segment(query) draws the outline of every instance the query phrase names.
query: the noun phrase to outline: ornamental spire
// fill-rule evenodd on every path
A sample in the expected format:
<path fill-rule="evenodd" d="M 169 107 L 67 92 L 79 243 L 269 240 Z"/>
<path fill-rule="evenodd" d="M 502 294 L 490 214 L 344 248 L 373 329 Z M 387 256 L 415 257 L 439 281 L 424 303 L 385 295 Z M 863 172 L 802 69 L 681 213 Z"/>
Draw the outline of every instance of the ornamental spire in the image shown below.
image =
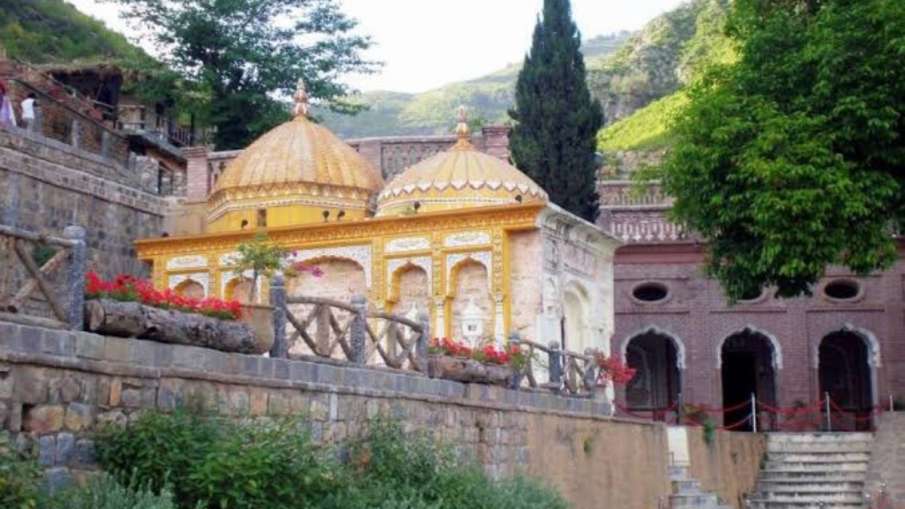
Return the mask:
<path fill-rule="evenodd" d="M 297 118 L 302 117 L 307 118 L 309 111 L 309 98 L 304 81 L 301 77 L 297 82 L 297 87 L 293 97 L 294 104 L 292 111 L 294 117 Z"/>
<path fill-rule="evenodd" d="M 471 136 L 470 129 L 468 125 L 468 120 L 466 108 L 464 105 L 460 105 L 457 112 L 458 123 L 455 130 L 458 140 L 454 147 L 458 149 L 469 149 L 473 148 L 471 144 Z"/>

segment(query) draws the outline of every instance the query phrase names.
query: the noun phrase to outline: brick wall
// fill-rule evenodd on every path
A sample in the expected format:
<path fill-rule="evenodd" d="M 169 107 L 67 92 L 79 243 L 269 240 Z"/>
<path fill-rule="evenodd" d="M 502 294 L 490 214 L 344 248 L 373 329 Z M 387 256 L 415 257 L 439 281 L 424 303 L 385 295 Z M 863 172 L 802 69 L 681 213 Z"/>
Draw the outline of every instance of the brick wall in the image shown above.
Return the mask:
<path fill-rule="evenodd" d="M 888 498 L 895 504 L 887 509 L 897 509 L 905 506 L 905 412 L 886 413 L 879 417 L 871 454 L 871 459 L 868 470 L 866 490 L 872 497 L 876 497 L 882 490 L 884 483 Z"/>
<path fill-rule="evenodd" d="M 60 234 L 65 226 L 77 224 L 87 228 L 89 248 L 89 266 L 103 273 L 125 272 L 142 273 L 144 269 L 134 256 L 132 243 L 135 239 L 160 235 L 166 203 L 159 198 L 141 191 L 136 176 L 114 163 L 92 154 L 35 134 L 0 130 L 0 223 L 45 233 Z"/>
<path fill-rule="evenodd" d="M 143 409 L 169 410 L 189 399 L 205 401 L 209 411 L 232 417 L 260 417 L 305 413 L 310 416 L 314 437 L 324 441 L 339 440 L 379 414 L 399 418 L 407 428 L 429 430 L 477 458 L 493 476 L 521 472 L 543 478 L 560 490 L 577 508 L 616 507 L 623 509 L 651 509 L 668 494 L 666 431 L 662 425 L 607 418 L 608 404 L 594 400 L 565 398 L 542 392 L 515 391 L 427 378 L 416 373 L 229 354 L 198 348 L 29 327 L 0 322 L 0 427 L 13 434 L 15 440 L 35 446 L 52 482 L 61 482 L 95 469 L 92 430 L 105 423 L 125 423 Z M 701 461 L 727 461 L 719 451 L 716 458 Z"/>

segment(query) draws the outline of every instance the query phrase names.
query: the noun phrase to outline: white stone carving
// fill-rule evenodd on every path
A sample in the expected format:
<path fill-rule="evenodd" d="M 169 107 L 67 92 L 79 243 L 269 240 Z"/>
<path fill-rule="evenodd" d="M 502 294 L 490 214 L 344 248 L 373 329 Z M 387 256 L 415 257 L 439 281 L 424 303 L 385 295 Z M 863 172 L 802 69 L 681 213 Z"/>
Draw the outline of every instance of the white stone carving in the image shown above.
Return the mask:
<path fill-rule="evenodd" d="M 424 257 L 401 258 L 396 258 L 387 260 L 387 266 L 386 279 L 387 283 L 392 282 L 393 275 L 397 270 L 406 265 L 410 264 L 420 268 L 424 271 L 427 277 L 427 284 L 429 292 L 432 287 L 432 260 L 430 256 L 422 256 Z"/>
<path fill-rule="evenodd" d="M 199 272 L 197 273 L 170 275 L 168 279 L 168 288 L 174 289 L 186 280 L 191 280 L 199 283 L 203 287 L 205 296 L 210 295 L 209 284 L 210 280 L 208 272 Z"/>
<path fill-rule="evenodd" d="M 386 243 L 385 248 L 385 253 L 394 253 L 430 249 L 430 239 L 423 237 L 410 237 L 406 238 L 402 238 L 394 239 Z"/>
<path fill-rule="evenodd" d="M 207 267 L 208 262 L 207 257 L 200 255 L 192 255 L 188 256 L 183 256 L 170 259 L 166 265 L 167 270 L 178 270 L 183 269 Z"/>
<path fill-rule="evenodd" d="M 220 256 L 218 261 L 220 266 L 231 266 L 235 265 L 241 254 L 235 251 L 224 254 Z"/>
<path fill-rule="evenodd" d="M 445 238 L 444 243 L 445 247 L 456 247 L 478 245 L 485 245 L 491 243 L 491 238 L 489 232 L 476 231 L 478 232 L 466 232 L 450 235 Z"/>
<path fill-rule="evenodd" d="M 478 252 L 458 253 L 448 254 L 446 258 L 447 292 L 452 293 L 455 282 L 451 276 L 453 268 L 463 260 L 470 259 L 479 262 L 485 267 L 488 280 L 488 290 L 493 289 L 492 280 L 493 282 L 492 265 L 492 253 L 489 251 L 476 251 Z"/>
<path fill-rule="evenodd" d="M 370 290 L 372 283 L 372 253 L 370 244 L 362 245 L 308 249 L 295 251 L 289 258 L 289 262 L 302 262 L 314 259 L 323 258 L 335 258 L 348 259 L 357 263 L 364 270 L 366 285 Z"/>
<path fill-rule="evenodd" d="M 484 313 L 476 303 L 472 296 L 462 313 L 461 323 L 462 329 L 462 337 L 472 346 L 478 345 L 483 337 L 484 331 Z"/>

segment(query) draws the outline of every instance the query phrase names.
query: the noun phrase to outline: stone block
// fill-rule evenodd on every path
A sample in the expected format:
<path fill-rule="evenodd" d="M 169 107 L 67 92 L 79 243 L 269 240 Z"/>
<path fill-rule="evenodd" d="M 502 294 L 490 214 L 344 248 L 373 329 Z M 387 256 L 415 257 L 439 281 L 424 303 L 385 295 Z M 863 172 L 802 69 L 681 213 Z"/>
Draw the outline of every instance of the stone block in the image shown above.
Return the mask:
<path fill-rule="evenodd" d="M 89 429 L 93 426 L 94 420 L 94 407 L 81 403 L 70 403 L 66 410 L 64 421 L 64 425 L 68 430 L 75 431 L 80 431 L 85 429 Z"/>
<path fill-rule="evenodd" d="M 270 394 L 268 405 L 268 415 L 282 416 L 290 414 L 290 403 L 288 398 L 281 394 L 277 393 Z"/>
<path fill-rule="evenodd" d="M 241 374 L 247 376 L 256 377 L 260 376 L 260 362 L 261 358 L 256 356 L 252 356 L 244 356 L 242 360 L 241 370 Z"/>
<path fill-rule="evenodd" d="M 274 373 L 275 359 L 264 357 L 259 357 L 259 376 L 263 378 L 274 378 Z"/>
<path fill-rule="evenodd" d="M 56 436 L 52 435 L 46 435 L 38 438 L 37 442 L 38 454 L 38 464 L 45 467 L 53 466 L 56 458 Z"/>
<path fill-rule="evenodd" d="M 104 358 L 107 360 L 115 362 L 128 362 L 129 358 L 129 345 L 132 340 L 112 337 L 105 337 Z"/>
<path fill-rule="evenodd" d="M 13 372 L 14 385 L 13 398 L 21 403 L 32 404 L 39 404 L 48 401 L 48 381 L 43 371 L 37 369 L 19 368 Z"/>
<path fill-rule="evenodd" d="M 183 403 L 182 392 L 183 384 L 179 381 L 175 380 L 162 380 L 157 392 L 157 407 L 164 410 L 171 410 L 176 408 Z"/>
<path fill-rule="evenodd" d="M 61 433 L 56 436 L 56 441 L 55 464 L 60 465 L 67 465 L 72 461 L 75 451 L 75 445 L 76 443 L 74 435 L 70 433 Z"/>
<path fill-rule="evenodd" d="M 80 381 L 76 378 L 72 376 L 65 376 L 61 378 L 54 378 L 48 382 L 48 401 L 52 403 L 67 403 L 73 401 L 78 400 L 82 393 L 82 387 Z"/>
<path fill-rule="evenodd" d="M 316 365 L 312 363 L 299 361 L 290 363 L 290 378 L 295 381 L 300 381 L 307 382 L 314 381 L 316 373 L 315 372 Z"/>
<path fill-rule="evenodd" d="M 96 420 L 99 425 L 111 425 L 120 426 L 124 425 L 129 421 L 127 416 L 121 409 L 109 410 L 111 411 L 103 412 L 98 414 Z"/>
<path fill-rule="evenodd" d="M 19 328 L 20 340 L 20 344 L 22 351 L 31 352 L 40 352 L 43 347 L 43 338 L 44 330 L 39 328 L 27 326 L 22 326 Z"/>
<path fill-rule="evenodd" d="M 14 382 L 12 375 L 12 370 L 11 366 L 4 364 L 0 364 L 0 399 L 12 398 Z"/>
<path fill-rule="evenodd" d="M 21 350 L 21 342 L 20 327 L 16 324 L 5 322 L 0 322 L 0 345 L 11 350 Z"/>
<path fill-rule="evenodd" d="M 249 394 L 243 389 L 233 389 L 229 394 L 229 411 L 230 415 L 248 415 L 250 412 L 250 401 Z"/>
<path fill-rule="evenodd" d="M 96 462 L 95 444 L 93 440 L 87 439 L 80 439 L 76 441 L 73 457 L 74 462 L 80 465 L 94 465 Z"/>
<path fill-rule="evenodd" d="M 75 335 L 69 332 L 53 331 L 44 331 L 42 338 L 42 344 L 41 351 L 48 354 L 64 356 L 72 356 L 75 352 Z"/>
<path fill-rule="evenodd" d="M 76 356 L 89 359 L 100 360 L 104 358 L 105 342 L 105 338 L 99 335 L 88 333 L 78 333 L 76 337 L 75 352 Z"/>
<path fill-rule="evenodd" d="M 70 471 L 64 467 L 56 467 L 47 470 L 45 473 L 46 484 L 46 488 L 49 493 L 54 493 L 67 488 L 72 484 L 72 477 Z"/>
<path fill-rule="evenodd" d="M 108 402 L 109 406 L 113 407 L 117 407 L 121 404 L 122 396 L 122 379 L 116 378 L 111 381 L 109 391 L 109 398 Z"/>
<path fill-rule="evenodd" d="M 326 421 L 329 415 L 329 409 L 328 404 L 322 397 L 318 397 L 311 400 L 309 411 L 310 418 L 315 421 Z"/>
<path fill-rule="evenodd" d="M 250 397 L 250 411 L 252 416 L 261 416 L 267 414 L 268 399 L 268 395 L 266 391 L 259 389 L 252 389 Z"/>
<path fill-rule="evenodd" d="M 288 360 L 284 359 L 273 359 L 273 374 L 274 378 L 281 379 L 285 380 L 290 378 L 290 364 Z"/>
<path fill-rule="evenodd" d="M 157 344 L 153 342 L 142 340 L 131 340 L 128 345 L 129 363 L 145 366 L 154 366 L 156 352 L 155 352 Z"/>
<path fill-rule="evenodd" d="M 56 432 L 62 430 L 64 419 L 64 408 L 60 405 L 39 405 L 29 409 L 23 417 L 23 426 L 25 431 L 38 435 Z"/>

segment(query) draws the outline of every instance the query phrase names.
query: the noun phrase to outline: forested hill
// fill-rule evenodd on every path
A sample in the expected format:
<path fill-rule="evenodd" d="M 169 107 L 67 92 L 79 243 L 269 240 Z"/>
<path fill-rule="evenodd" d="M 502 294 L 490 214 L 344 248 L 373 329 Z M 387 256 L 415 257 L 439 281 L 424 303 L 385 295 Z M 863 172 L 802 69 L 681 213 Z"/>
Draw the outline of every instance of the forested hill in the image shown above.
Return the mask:
<path fill-rule="evenodd" d="M 133 45 L 122 35 L 109 29 L 101 22 L 77 10 L 74 6 L 61 0 L 0 0 L 0 42 L 5 48 L 9 56 L 25 61 L 38 64 L 51 63 L 116 63 L 131 62 L 149 58 L 142 50 Z"/>
<path fill-rule="evenodd" d="M 366 92 L 355 99 L 369 106 L 369 110 L 352 117 L 320 112 L 325 124 L 344 137 L 356 137 L 415 134 L 448 134 L 455 125 L 453 112 L 461 104 L 469 108 L 472 120 L 478 123 L 498 123 L 508 120 L 507 112 L 514 102 L 515 83 L 521 66 L 520 62 L 508 66 L 493 73 L 468 81 L 452 83 L 430 91 L 415 94 L 387 91 Z M 630 31 L 600 36 L 585 41 L 582 49 L 588 63 L 603 59 L 617 51 L 630 36 Z"/>

